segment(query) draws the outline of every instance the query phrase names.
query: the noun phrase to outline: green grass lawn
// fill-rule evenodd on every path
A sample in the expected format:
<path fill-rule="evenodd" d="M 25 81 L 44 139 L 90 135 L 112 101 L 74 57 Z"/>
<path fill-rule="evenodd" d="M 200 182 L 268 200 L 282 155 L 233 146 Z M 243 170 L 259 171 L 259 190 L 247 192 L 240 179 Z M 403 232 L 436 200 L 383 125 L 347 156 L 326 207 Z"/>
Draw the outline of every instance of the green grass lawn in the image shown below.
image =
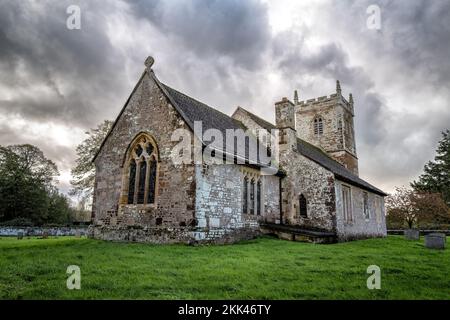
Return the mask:
<path fill-rule="evenodd" d="M 329 245 L 319 245 L 291 242 L 268 238 L 263 238 L 234 245 L 193 247 L 180 245 L 160 246 L 131 243 L 116 243 L 66 237 L 46 239 L 30 239 L 0 238 L 0 299 L 450 299 L 450 250 L 434 251 L 424 248 L 423 242 L 408 242 L 401 237 L 391 236 L 386 239 L 376 239 Z M 67 290 L 66 285 L 66 268 L 70 265 L 78 265 L 81 269 L 81 290 Z M 381 290 L 368 290 L 366 285 L 367 275 L 366 270 L 369 265 L 378 265 L 381 269 Z"/>

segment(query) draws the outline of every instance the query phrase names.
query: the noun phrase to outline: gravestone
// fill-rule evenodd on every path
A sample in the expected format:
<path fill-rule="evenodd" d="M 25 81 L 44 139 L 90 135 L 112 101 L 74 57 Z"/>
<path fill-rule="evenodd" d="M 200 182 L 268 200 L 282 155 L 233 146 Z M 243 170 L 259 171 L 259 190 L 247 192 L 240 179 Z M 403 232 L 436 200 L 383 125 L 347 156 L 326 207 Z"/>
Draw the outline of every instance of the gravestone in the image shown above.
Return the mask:
<path fill-rule="evenodd" d="M 19 231 L 21 232 L 18 232 L 17 237 L 18 240 L 22 240 L 24 235 L 23 232 Z"/>
<path fill-rule="evenodd" d="M 81 238 L 81 231 L 77 229 L 76 231 L 75 229 L 75 237 L 77 238 Z"/>
<path fill-rule="evenodd" d="M 404 235 L 406 240 L 416 240 L 416 241 L 420 239 L 420 232 L 419 230 L 409 229 L 404 231 Z"/>
<path fill-rule="evenodd" d="M 425 247 L 432 249 L 445 249 L 446 243 L 446 235 L 442 233 L 432 233 L 425 236 Z"/>
<path fill-rule="evenodd" d="M 43 239 L 48 239 L 48 232 L 47 231 L 43 231 L 42 236 Z"/>

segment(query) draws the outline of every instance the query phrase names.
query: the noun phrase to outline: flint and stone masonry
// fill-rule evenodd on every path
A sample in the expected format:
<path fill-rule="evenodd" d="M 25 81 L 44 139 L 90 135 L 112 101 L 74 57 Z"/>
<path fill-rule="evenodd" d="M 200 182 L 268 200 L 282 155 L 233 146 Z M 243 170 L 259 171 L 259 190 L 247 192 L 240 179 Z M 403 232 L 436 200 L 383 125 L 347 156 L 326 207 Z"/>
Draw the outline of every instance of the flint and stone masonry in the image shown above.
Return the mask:
<path fill-rule="evenodd" d="M 358 177 L 358 163 L 353 125 L 354 109 L 352 96 L 348 102 L 342 96 L 339 82 L 336 94 L 299 103 L 297 94 L 294 103 L 285 98 L 275 104 L 276 126 L 239 106 L 230 117 L 161 83 L 152 70 L 153 58 L 147 58 L 146 68 L 104 141 L 94 160 L 96 171 L 93 210 L 93 221 L 88 233 L 90 237 L 106 240 L 143 242 L 160 244 L 169 243 L 230 243 L 256 237 L 272 225 L 290 226 L 300 232 L 309 231 L 332 233 L 337 241 L 386 236 L 384 193 Z M 279 149 L 278 173 L 265 174 L 263 163 L 250 161 L 215 164 L 195 163 L 174 163 L 173 151 L 179 142 L 171 137 L 178 128 L 190 132 L 190 143 L 205 148 L 207 143 L 193 131 L 195 121 L 202 121 L 203 127 L 223 132 L 228 129 L 245 128 L 252 132 L 254 139 L 261 137 L 261 132 L 278 132 L 277 148 L 267 141 L 261 142 L 262 148 L 269 148 L 269 153 Z"/>

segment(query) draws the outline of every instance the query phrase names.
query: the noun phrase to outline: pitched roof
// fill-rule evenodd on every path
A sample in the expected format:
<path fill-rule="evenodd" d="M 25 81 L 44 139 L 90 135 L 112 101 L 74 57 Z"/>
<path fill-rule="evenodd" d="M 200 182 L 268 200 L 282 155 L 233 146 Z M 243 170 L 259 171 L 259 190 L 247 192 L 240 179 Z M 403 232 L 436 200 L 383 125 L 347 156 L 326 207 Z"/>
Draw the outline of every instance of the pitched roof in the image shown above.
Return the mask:
<path fill-rule="evenodd" d="M 203 133 L 209 129 L 218 129 L 226 138 L 226 129 L 241 129 L 245 131 L 246 127 L 239 121 L 207 105 L 184 94 L 160 82 L 154 74 L 155 73 L 145 71 L 136 85 L 131 94 L 104 140 L 93 160 L 94 161 L 114 128 L 118 120 L 124 111 L 131 97 L 147 72 L 153 79 L 182 117 L 187 123 L 194 133 L 194 121 L 202 121 L 202 137 L 199 137 L 202 142 Z M 304 156 L 315 162 L 334 173 L 337 178 L 360 187 L 381 195 L 386 196 L 384 192 L 361 179 L 355 175 L 320 149 L 298 138 L 297 145 L 297 151 Z M 265 120 L 242 108 L 241 109 L 245 112 L 259 125 L 265 129 L 269 130 L 277 128 L 272 124 Z M 252 152 L 249 152 L 249 145 L 245 145 L 245 154 L 238 154 L 236 155 L 255 164 L 263 166 Z M 220 145 L 215 141 L 208 146 L 224 151 L 229 150 L 234 150 L 234 140 L 232 146 L 228 145 L 230 142 L 224 139 L 225 145 Z M 253 135 L 249 139 L 257 139 Z"/>
<path fill-rule="evenodd" d="M 241 107 L 238 107 L 236 111 L 240 110 L 247 114 L 251 119 L 261 127 L 269 131 L 276 128 L 276 126 L 269 122 L 257 116 L 251 112 Z"/>
<path fill-rule="evenodd" d="M 297 139 L 297 151 L 304 156 L 317 163 L 334 173 L 336 177 L 340 180 L 344 181 L 383 196 L 387 195 L 386 193 L 370 184 L 351 172 L 337 161 L 333 159 L 321 149 L 301 139 Z"/>
<path fill-rule="evenodd" d="M 268 166 L 259 161 L 256 154 L 249 152 L 250 144 L 256 146 L 257 138 L 248 132 L 249 143 L 245 143 L 245 150 L 235 150 L 235 141 L 227 138 L 227 130 L 240 130 L 244 133 L 248 130 L 241 122 L 205 104 L 182 93 L 174 89 L 163 83 L 159 82 L 159 84 L 168 97 L 171 102 L 191 128 L 196 135 L 198 133 L 194 131 L 194 123 L 201 120 L 202 133 L 199 139 L 203 142 L 204 133 L 210 129 L 214 129 L 219 130 L 222 134 L 223 144 L 215 137 L 213 142 L 208 142 L 208 146 L 220 151 L 225 152 L 228 150 L 233 150 L 235 155 L 252 163 L 259 166 Z"/>
<path fill-rule="evenodd" d="M 297 152 L 298 152 L 307 158 L 317 163 L 330 171 L 339 179 L 362 188 L 383 196 L 387 195 L 386 193 L 370 184 L 351 172 L 321 149 L 299 138 L 297 140 Z M 275 129 L 276 126 L 269 122 L 255 115 L 249 111 L 241 107 L 237 107 L 246 113 L 250 118 L 263 128 L 267 130 Z"/>

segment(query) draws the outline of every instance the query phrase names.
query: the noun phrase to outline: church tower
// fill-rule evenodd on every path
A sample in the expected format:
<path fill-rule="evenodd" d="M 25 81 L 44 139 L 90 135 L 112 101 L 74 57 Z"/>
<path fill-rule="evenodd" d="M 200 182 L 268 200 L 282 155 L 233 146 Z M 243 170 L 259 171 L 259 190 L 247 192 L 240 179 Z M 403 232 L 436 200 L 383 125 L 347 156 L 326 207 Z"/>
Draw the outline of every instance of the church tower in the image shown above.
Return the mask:
<path fill-rule="evenodd" d="M 358 160 L 356 150 L 354 127 L 354 104 L 352 94 L 349 95 L 348 101 L 343 97 L 339 81 L 336 82 L 336 93 L 329 96 L 325 96 L 305 101 L 299 101 L 297 90 L 294 95 L 295 113 L 295 127 L 298 137 L 312 144 L 321 148 L 342 165 L 358 176 Z"/>

